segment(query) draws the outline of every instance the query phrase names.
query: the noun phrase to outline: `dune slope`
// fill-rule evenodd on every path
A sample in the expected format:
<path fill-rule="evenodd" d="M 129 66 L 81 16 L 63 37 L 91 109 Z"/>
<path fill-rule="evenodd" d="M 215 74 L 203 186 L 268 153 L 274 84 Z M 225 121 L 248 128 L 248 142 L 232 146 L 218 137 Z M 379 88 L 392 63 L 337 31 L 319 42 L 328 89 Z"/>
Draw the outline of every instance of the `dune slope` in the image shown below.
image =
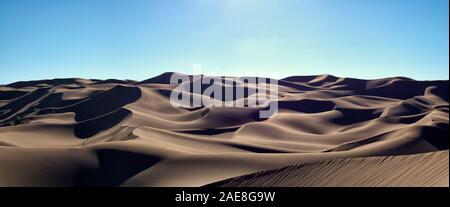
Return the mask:
<path fill-rule="evenodd" d="M 426 186 L 449 187 L 449 159 L 448 150 L 444 151 L 409 155 L 357 158 L 353 158 L 330 160 L 286 167 L 276 170 L 264 171 L 227 180 L 211 184 L 209 186 L 237 187 L 241 186 L 246 187 L 348 187 L 422 187 Z"/>

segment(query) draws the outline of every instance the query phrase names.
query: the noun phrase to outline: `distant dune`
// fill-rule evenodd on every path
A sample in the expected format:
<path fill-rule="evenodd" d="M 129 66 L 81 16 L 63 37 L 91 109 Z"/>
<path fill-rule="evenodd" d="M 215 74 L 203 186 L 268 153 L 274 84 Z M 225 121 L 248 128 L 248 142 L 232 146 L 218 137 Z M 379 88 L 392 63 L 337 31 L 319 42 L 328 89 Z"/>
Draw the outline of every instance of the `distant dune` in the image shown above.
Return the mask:
<path fill-rule="evenodd" d="M 448 186 L 449 112 L 449 80 L 419 81 L 401 77 L 367 80 L 337 77 L 328 75 L 290 77 L 278 80 L 279 110 L 277 115 L 268 119 L 262 119 L 257 116 L 262 107 L 211 107 L 175 108 L 169 103 L 169 96 L 177 85 L 169 83 L 172 73 L 164 73 L 159 76 L 139 82 L 130 80 L 119 80 L 59 79 L 19 82 L 0 86 L 0 186 L 193 186 L 216 185 L 239 186 Z M 220 85 L 226 87 L 255 87 L 232 77 L 225 77 Z M 228 80 L 237 80 L 238 85 L 228 85 Z M 254 98 L 252 94 L 246 94 L 244 101 Z M 189 94 L 200 99 L 203 94 Z"/>

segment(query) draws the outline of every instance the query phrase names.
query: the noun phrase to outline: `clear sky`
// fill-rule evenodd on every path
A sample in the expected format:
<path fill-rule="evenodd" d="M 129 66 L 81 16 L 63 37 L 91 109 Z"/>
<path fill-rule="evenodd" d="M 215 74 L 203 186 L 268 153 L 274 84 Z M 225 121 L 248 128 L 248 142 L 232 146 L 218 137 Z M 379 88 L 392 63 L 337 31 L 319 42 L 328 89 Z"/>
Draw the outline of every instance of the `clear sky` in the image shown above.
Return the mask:
<path fill-rule="evenodd" d="M 261 72 L 275 72 L 280 76 L 322 74 L 361 78 L 377 78 L 391 76 L 407 76 L 417 79 L 449 79 L 449 0 L 443 0 L 63 0 L 0 0 L 0 83 L 58 77 L 109 78 L 142 80 L 169 71 L 192 73 L 192 64 L 202 64 L 205 73 L 232 73 L 236 75 L 246 75 Z"/>

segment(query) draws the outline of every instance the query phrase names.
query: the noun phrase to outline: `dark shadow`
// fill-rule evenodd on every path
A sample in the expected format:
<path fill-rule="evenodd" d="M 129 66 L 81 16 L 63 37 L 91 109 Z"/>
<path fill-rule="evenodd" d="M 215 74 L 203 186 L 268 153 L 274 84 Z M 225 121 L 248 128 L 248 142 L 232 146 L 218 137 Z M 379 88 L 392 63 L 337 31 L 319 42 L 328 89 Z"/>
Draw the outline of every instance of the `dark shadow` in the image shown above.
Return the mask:
<path fill-rule="evenodd" d="M 77 176 L 75 186 L 81 186 L 118 186 L 133 176 L 147 169 L 161 161 L 161 158 L 156 156 L 135 152 L 112 149 L 99 149 L 95 151 L 99 164 L 98 169 L 86 169 L 80 172 Z"/>
<path fill-rule="evenodd" d="M 66 85 L 71 84 L 77 84 L 79 83 L 76 78 L 65 78 L 61 79 L 55 79 L 41 80 L 25 81 L 21 81 L 13 83 L 6 85 L 7 87 L 16 88 L 21 88 L 31 86 L 37 87 L 35 86 L 42 84 L 46 84 L 50 86 Z"/>
<path fill-rule="evenodd" d="M 404 100 L 412 98 L 415 96 L 423 96 L 427 87 L 434 86 L 438 88 L 434 90 L 437 95 L 448 101 L 448 81 L 422 81 L 402 80 L 398 80 L 386 85 L 381 86 L 379 87 L 366 90 L 359 91 L 355 91 L 355 95 L 367 95 L 383 97 L 390 98 L 400 99 Z"/>
<path fill-rule="evenodd" d="M 257 153 L 286 153 L 285 151 L 273 149 L 258 147 L 249 146 L 241 144 L 237 144 L 237 143 L 235 144 L 226 144 L 226 145 L 240 149 L 250 152 Z"/>
<path fill-rule="evenodd" d="M 449 136 L 448 138 L 449 132 L 449 124 L 447 123 L 439 123 L 436 127 L 430 126 L 423 126 L 421 131 L 419 137 L 422 137 L 428 142 L 435 147 L 440 150 L 448 150 L 449 148 Z"/>
<path fill-rule="evenodd" d="M 380 111 L 375 110 L 377 109 L 351 109 L 337 108 L 334 110 L 341 112 L 342 114 L 343 115 L 330 120 L 332 122 L 339 125 L 348 125 L 356 123 L 361 122 L 372 120 L 378 118 L 383 113 Z"/>
<path fill-rule="evenodd" d="M 213 129 L 215 128 L 207 129 L 189 130 L 179 131 L 175 131 L 177 132 L 190 134 L 203 135 L 216 135 L 225 133 L 229 132 L 233 132 L 239 129 L 241 127 L 233 127 L 231 128 L 221 128 Z"/>
<path fill-rule="evenodd" d="M 279 101 L 278 103 L 279 109 L 286 109 L 299 112 L 306 113 L 318 113 L 323 112 L 330 111 L 334 109 L 335 105 L 333 102 L 329 101 L 318 100 L 308 99 L 301 99 L 303 100 L 287 101 Z"/>
<path fill-rule="evenodd" d="M 141 92 L 139 88 L 135 87 L 127 87 L 118 85 L 111 89 L 94 95 L 88 99 L 88 100 L 74 106 L 72 111 L 76 113 L 75 119 L 77 122 L 92 118 L 109 113 L 118 109 L 123 106 L 136 101 L 141 97 Z"/>
<path fill-rule="evenodd" d="M 29 92 L 21 91 L 0 91 L 0 100 L 10 100 L 18 98 L 28 93 Z"/>
<path fill-rule="evenodd" d="M 74 133 L 76 137 L 81 138 L 88 138 L 92 136 L 93 136 L 99 132 L 110 128 L 121 122 L 123 120 L 128 116 L 131 115 L 131 111 L 128 110 L 124 108 L 121 108 L 116 111 L 106 115 L 86 121 L 82 122 L 76 124 L 74 128 Z"/>
<path fill-rule="evenodd" d="M 0 111 L 7 110 L 8 110 L 8 113 L 7 113 L 0 115 L 0 120 L 7 118 L 16 113 L 20 110 L 22 110 L 28 105 L 34 102 L 48 93 L 48 89 L 43 88 L 41 89 L 37 89 L 25 95 L 24 95 L 17 99 L 5 105 L 0 107 Z M 20 113 L 23 114 L 25 113 Z"/>

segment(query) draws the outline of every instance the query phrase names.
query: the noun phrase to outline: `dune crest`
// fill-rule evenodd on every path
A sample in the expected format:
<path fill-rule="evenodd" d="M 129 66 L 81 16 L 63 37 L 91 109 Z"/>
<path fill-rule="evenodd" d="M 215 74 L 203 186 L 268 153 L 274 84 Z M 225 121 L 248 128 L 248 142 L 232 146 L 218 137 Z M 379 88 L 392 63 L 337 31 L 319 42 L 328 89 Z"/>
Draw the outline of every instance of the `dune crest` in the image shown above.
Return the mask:
<path fill-rule="evenodd" d="M 143 81 L 119 80 L 60 79 L 18 82 L 0 86 L 0 186 L 202 186 L 238 176 L 294 165 L 321 167 L 326 160 L 349 159 L 349 164 L 331 160 L 331 168 L 342 169 L 364 157 L 381 156 L 410 155 L 448 150 L 449 104 L 448 80 L 430 81 L 418 81 L 402 77 L 368 80 L 337 77 L 329 75 L 307 76 L 295 76 L 278 80 L 278 113 L 269 119 L 260 119 L 257 114 L 264 107 L 218 107 L 208 106 L 176 108 L 170 104 L 170 95 L 177 85 L 169 83 L 172 73 L 166 73 Z M 252 84 L 244 84 L 239 77 L 224 77 L 218 86 L 252 88 Z M 254 94 L 248 92 L 242 99 L 225 101 L 247 101 L 254 98 Z M 346 185 L 359 184 L 341 172 Z M 414 157 L 409 164 L 422 162 L 420 158 Z M 203 94 L 191 93 L 192 98 L 201 98 Z M 371 158 L 363 162 L 372 163 L 381 158 Z M 448 175 L 448 165 L 442 172 L 434 172 Z M 238 85 L 229 84 L 230 80 L 237 80 Z M 302 167 L 300 172 L 312 176 Z M 424 182 L 424 186 L 435 184 Z"/>

